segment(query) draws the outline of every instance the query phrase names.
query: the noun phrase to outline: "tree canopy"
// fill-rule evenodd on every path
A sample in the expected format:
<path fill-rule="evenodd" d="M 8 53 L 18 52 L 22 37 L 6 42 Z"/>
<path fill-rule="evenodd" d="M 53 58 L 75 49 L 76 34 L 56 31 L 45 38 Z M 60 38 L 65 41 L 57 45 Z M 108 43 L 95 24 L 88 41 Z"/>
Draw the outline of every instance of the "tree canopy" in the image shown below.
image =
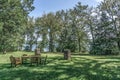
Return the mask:
<path fill-rule="evenodd" d="M 73 8 L 65 10 L 60 10 L 55 12 L 45 13 L 40 17 L 35 18 L 27 16 L 34 8 L 33 4 L 34 0 L 4 0 L 0 1 L 0 30 L 0 37 L 1 35 L 0 42 L 0 51 L 4 51 L 2 52 L 9 51 L 21 50 L 24 45 L 27 45 L 26 50 L 28 46 L 28 49 L 30 52 L 35 44 L 37 48 L 38 46 L 43 52 L 45 48 L 49 50 L 47 51 L 54 52 L 61 52 L 65 49 L 69 49 L 73 52 L 82 52 L 87 51 L 91 53 L 89 54 L 119 54 L 120 46 L 120 19 L 118 14 L 120 9 L 120 1 L 118 0 L 105 0 L 102 2 L 96 7 L 90 7 L 87 5 L 82 5 L 79 1 Z"/>
<path fill-rule="evenodd" d="M 0 42 L 0 52 L 1 50 L 4 54 L 5 51 L 10 51 L 17 50 L 21 47 L 24 42 L 24 36 L 23 36 L 25 29 L 26 25 L 29 12 L 30 12 L 35 8 L 31 5 L 33 4 L 33 0 L 1 0 L 0 3 L 0 16 L 1 14 L 0 19 L 0 34 L 1 32 L 0 37 L 1 35 Z"/>

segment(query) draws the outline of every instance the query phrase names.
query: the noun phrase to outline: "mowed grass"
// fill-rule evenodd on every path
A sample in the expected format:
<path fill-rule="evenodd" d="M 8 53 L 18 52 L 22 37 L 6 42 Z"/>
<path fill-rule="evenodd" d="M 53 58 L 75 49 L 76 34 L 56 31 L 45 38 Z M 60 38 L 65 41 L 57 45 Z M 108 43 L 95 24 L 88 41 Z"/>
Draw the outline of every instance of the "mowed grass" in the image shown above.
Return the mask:
<path fill-rule="evenodd" d="M 23 54 L 33 55 L 35 53 L 33 52 L 10 52 L 12 53 L 4 54 L 6 55 L 0 54 L 0 80 L 120 80 L 120 56 L 100 56 L 82 55 L 72 55 L 72 60 L 64 60 L 63 58 L 63 54 L 61 53 L 42 53 L 42 57 L 48 56 L 47 63 L 46 65 L 42 65 L 36 66 L 37 65 L 30 66 L 30 64 L 19 65 L 16 67 L 11 68 L 10 65 L 9 55 L 13 55 L 17 57 L 21 57 L 22 53 Z"/>

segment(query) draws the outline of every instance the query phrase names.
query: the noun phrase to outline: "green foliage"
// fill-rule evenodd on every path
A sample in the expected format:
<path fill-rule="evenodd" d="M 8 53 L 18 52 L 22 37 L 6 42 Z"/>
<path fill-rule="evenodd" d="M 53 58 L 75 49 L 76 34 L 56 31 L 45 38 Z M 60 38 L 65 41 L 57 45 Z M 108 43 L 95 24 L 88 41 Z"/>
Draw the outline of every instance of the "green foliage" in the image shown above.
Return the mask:
<path fill-rule="evenodd" d="M 13 52 L 5 55 L 1 55 L 0 53 L 0 79 L 3 80 L 120 80 L 120 58 L 119 58 L 120 56 L 100 56 L 82 55 L 72 55 L 72 59 L 71 61 L 63 59 L 63 54 L 58 53 L 52 54 L 54 53 L 42 53 L 41 55 L 43 60 L 46 54 L 48 56 L 47 63 L 46 65 L 42 65 L 36 66 L 37 65 L 30 66 L 30 64 L 18 65 L 17 67 L 11 68 L 10 65 L 10 61 L 9 59 L 10 55 L 13 55 L 17 57 L 21 57 L 24 54 L 32 55 L 35 53 L 31 52 Z"/>
<path fill-rule="evenodd" d="M 94 37 L 94 41 L 92 43 L 90 53 L 93 54 L 99 54 L 103 55 L 102 54 L 106 55 L 113 54 L 119 54 L 119 44 L 118 46 L 119 41 L 115 40 L 118 38 L 118 30 L 120 29 L 118 29 L 116 24 L 118 24 L 114 22 L 113 15 L 114 13 L 112 12 L 110 8 L 112 8 L 112 6 L 110 6 L 108 1 L 104 1 L 104 3 L 103 1 L 99 7 L 98 8 L 100 12 L 101 10 L 101 13 L 98 13 L 101 15 L 97 16 L 101 18 L 96 20 L 98 21 L 96 26 L 92 28 L 94 28 L 94 34 L 92 34 Z M 107 5 L 108 3 L 108 7 Z M 112 16 L 112 20 L 111 18 Z"/>
<path fill-rule="evenodd" d="M 120 46 L 120 26 L 118 22 L 120 22 L 119 16 L 117 13 L 119 12 L 120 8 L 120 1 L 118 0 L 105 0 L 98 5 L 97 7 L 91 8 L 86 5 L 82 5 L 79 1 L 75 6 L 75 7 L 71 9 L 58 11 L 54 13 L 50 12 L 51 13 L 43 14 L 42 16 L 35 19 L 32 17 L 28 17 L 28 15 L 34 8 L 33 4 L 34 0 L 3 0 L 1 1 L 0 2 L 0 30 L 0 51 L 4 52 L 9 51 L 14 51 L 21 50 L 23 46 L 23 44 L 27 45 L 25 49 L 30 51 L 32 50 L 32 46 L 35 45 L 41 49 L 43 52 L 45 48 L 48 48 L 50 52 L 57 52 L 55 51 L 61 52 L 65 49 L 69 49 L 73 52 L 79 52 L 86 51 L 90 50 L 90 54 L 119 54 Z"/>
<path fill-rule="evenodd" d="M 33 4 L 33 0 L 9 0 L 5 1 L 7 0 L 4 0 L 0 1 L 0 16 L 1 14 L 0 19 L 0 38 L 1 36 L 0 41 L 0 51 L 11 51 L 18 50 L 22 45 L 24 41 L 24 37 L 23 36 L 25 29 L 25 27 L 27 20 L 28 13 L 33 9 L 32 2 Z"/>
<path fill-rule="evenodd" d="M 35 25 L 34 18 L 30 18 L 29 16 L 27 23 L 25 31 L 25 34 L 24 34 L 26 37 L 26 44 L 24 44 L 28 46 L 26 46 L 27 49 L 28 50 L 29 49 L 29 51 L 32 51 L 32 47 L 36 42 L 36 38 L 34 34 L 35 32 Z M 28 47 L 29 45 L 29 48 L 27 48 Z"/>

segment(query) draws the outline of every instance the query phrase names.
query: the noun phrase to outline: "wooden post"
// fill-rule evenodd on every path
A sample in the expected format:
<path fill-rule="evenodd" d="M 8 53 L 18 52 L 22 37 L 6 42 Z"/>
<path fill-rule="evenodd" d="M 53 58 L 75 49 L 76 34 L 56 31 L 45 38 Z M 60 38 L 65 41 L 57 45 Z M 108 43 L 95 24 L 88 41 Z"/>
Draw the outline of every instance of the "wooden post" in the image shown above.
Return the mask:
<path fill-rule="evenodd" d="M 64 59 L 66 60 L 70 60 L 71 58 L 71 53 L 69 49 L 65 49 L 64 52 Z"/>

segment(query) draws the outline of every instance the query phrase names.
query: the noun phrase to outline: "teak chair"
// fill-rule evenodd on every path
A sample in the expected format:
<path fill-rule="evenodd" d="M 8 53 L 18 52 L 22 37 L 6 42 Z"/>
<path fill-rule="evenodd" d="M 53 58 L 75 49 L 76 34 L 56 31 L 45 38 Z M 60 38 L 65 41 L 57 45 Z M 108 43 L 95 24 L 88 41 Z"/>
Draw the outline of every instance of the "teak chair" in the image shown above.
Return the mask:
<path fill-rule="evenodd" d="M 11 68 L 14 64 L 15 68 L 18 64 L 21 64 L 21 59 L 18 57 L 13 57 L 12 55 L 10 56 Z"/>
<path fill-rule="evenodd" d="M 36 65 L 38 66 L 41 60 L 41 57 L 38 55 L 35 55 L 31 56 L 31 65 L 34 63 L 38 64 Z"/>

